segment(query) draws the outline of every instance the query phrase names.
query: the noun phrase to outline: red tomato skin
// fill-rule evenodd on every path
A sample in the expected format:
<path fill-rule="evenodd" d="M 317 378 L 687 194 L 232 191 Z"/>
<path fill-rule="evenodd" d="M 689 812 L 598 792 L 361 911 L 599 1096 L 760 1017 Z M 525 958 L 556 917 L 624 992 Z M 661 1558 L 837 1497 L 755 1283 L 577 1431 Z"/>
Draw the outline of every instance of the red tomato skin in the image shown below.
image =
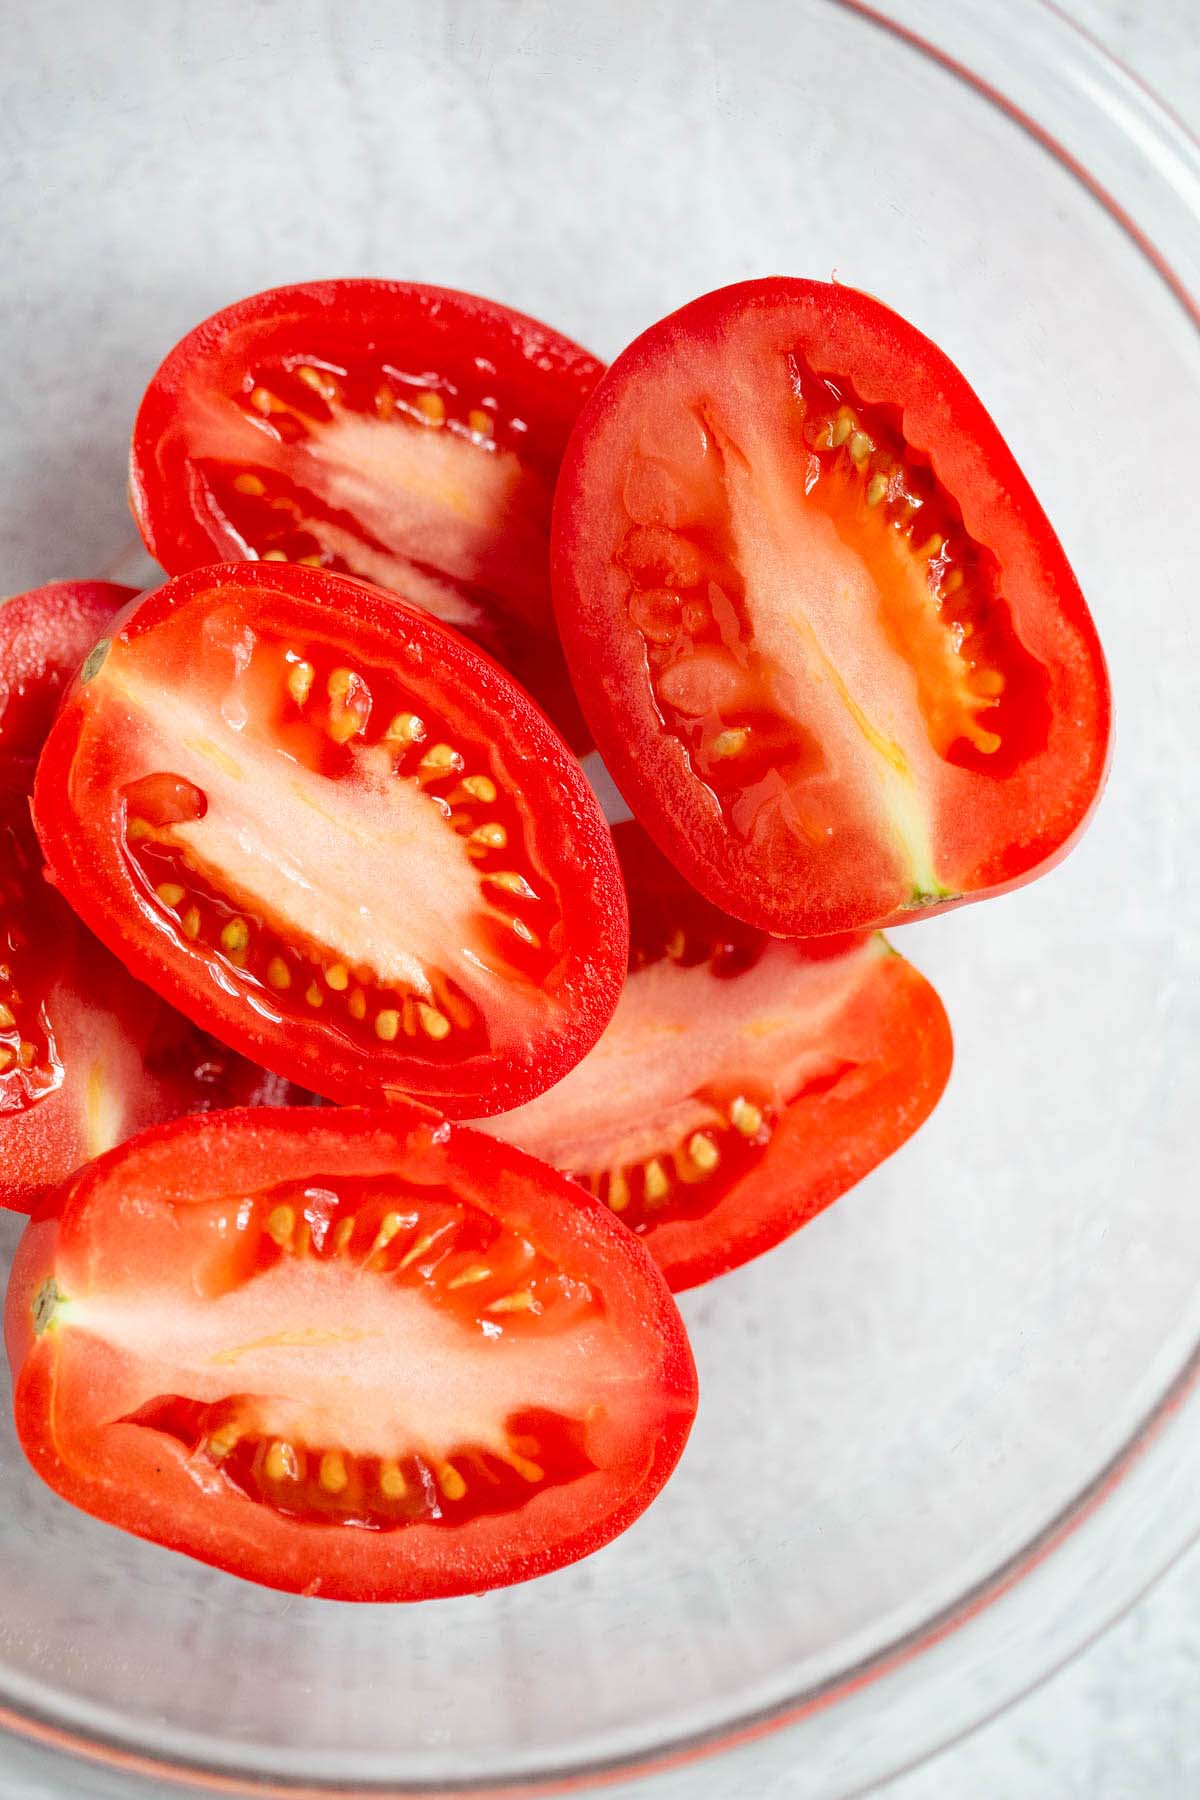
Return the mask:
<path fill-rule="evenodd" d="M 785 1110 L 759 1164 L 705 1216 L 663 1222 L 644 1240 L 675 1293 L 731 1272 L 781 1243 L 821 1213 L 903 1145 L 931 1115 L 948 1084 L 954 1059 L 952 1028 L 938 993 L 920 971 L 894 951 L 879 963 L 873 977 L 836 1028 L 839 1052 L 856 1050 L 877 1071 L 871 1086 L 843 1096 L 835 1090 Z M 633 821 L 616 826 L 614 834 L 628 887 L 634 941 L 639 920 L 675 916 L 720 941 L 725 935 L 733 944 L 753 942 L 744 926 L 726 920 L 685 883 Z M 806 958 L 834 958 L 863 944 L 862 934 L 817 939 L 794 946 Z"/>
<path fill-rule="evenodd" d="M 410 1602 L 486 1591 L 548 1574 L 595 1551 L 627 1529 L 656 1497 L 683 1453 L 697 1406 L 696 1368 L 682 1320 L 651 1257 L 602 1207 L 537 1160 L 444 1121 L 421 1104 L 404 1102 L 387 1109 L 231 1111 L 208 1116 L 201 1136 L 182 1119 L 153 1129 L 83 1169 L 43 1204 L 23 1234 L 14 1257 L 5 1306 L 4 1341 L 13 1377 L 15 1417 L 20 1445 L 34 1470 L 61 1498 L 124 1530 L 279 1591 L 355 1603 Z M 523 1181 L 525 1216 L 538 1223 L 553 1216 L 560 1241 L 603 1245 L 629 1276 L 618 1298 L 625 1317 L 659 1346 L 655 1378 L 662 1397 L 662 1426 L 647 1449 L 641 1477 L 604 1517 L 541 1546 L 512 1547 L 504 1520 L 477 1519 L 451 1534 L 421 1524 L 391 1535 L 345 1526 L 298 1525 L 238 1494 L 206 1512 L 182 1457 L 168 1444 L 152 1468 L 162 1485 L 130 1484 L 119 1451 L 100 1443 L 86 1472 L 77 1468 L 53 1430 L 56 1364 L 52 1330 L 35 1333 L 34 1297 L 60 1270 L 65 1245 L 80 1239 L 87 1228 L 87 1208 L 130 1153 L 148 1156 L 177 1175 L 179 1192 L 187 1193 L 187 1153 L 222 1157 L 227 1169 L 241 1164 L 247 1181 L 261 1178 L 264 1167 L 285 1175 L 305 1169 L 304 1144 L 328 1137 L 353 1156 L 358 1145 L 402 1146 L 420 1130 L 427 1141 L 450 1142 L 458 1166 L 476 1167 L 500 1150 L 503 1170 Z"/>
<path fill-rule="evenodd" d="M 35 758 L 50 728 L 60 698 L 91 649 L 118 613 L 139 590 L 104 581 L 66 581 L 49 584 L 0 601 L 0 755 Z"/>
<path fill-rule="evenodd" d="M 211 1040 L 167 1006 L 151 990 L 134 981 L 93 937 L 79 926 L 70 974 L 54 995 L 59 1007 L 71 1007 L 74 1017 L 58 1034 L 71 1059 L 62 1086 L 21 1113 L 0 1115 L 0 1209 L 30 1213 L 93 1154 L 84 1119 L 86 1076 L 77 1058 L 99 1029 L 120 1043 L 130 1060 L 130 1078 L 121 1091 L 121 1138 L 181 1115 L 212 1110 L 213 1104 L 258 1106 L 301 1105 L 304 1091 Z M 222 1068 L 214 1083 L 199 1079 L 193 1071 L 208 1061 Z M 157 1044 L 153 1067 L 133 1066 L 151 1044 Z"/>
<path fill-rule="evenodd" d="M 724 911 L 764 930 L 792 938 L 888 927 L 1017 888 L 1055 866 L 1079 840 L 1102 793 L 1111 753 L 1111 690 L 1105 659 L 1091 614 L 1051 525 L 993 421 L 960 372 L 937 346 L 883 303 L 852 288 L 784 276 L 739 283 L 703 296 L 651 327 L 613 362 L 579 417 L 559 473 L 552 534 L 552 577 L 560 634 L 595 744 L 632 811 L 687 879 Z M 643 639 L 623 615 L 624 580 L 612 563 L 623 449 L 620 418 L 626 395 L 650 393 L 687 347 L 712 346 L 715 361 L 730 325 L 750 318 L 787 335 L 816 371 L 852 378 L 862 401 L 901 407 L 907 442 L 930 450 L 940 482 L 960 504 L 968 530 L 998 558 L 1018 638 L 1047 673 L 1050 722 L 1046 746 L 1003 779 L 980 777 L 936 823 L 952 891 L 925 899 L 880 888 L 877 869 L 864 870 L 855 900 L 831 901 L 799 851 L 791 868 L 765 872 L 731 836 L 675 740 L 665 734 L 645 672 Z"/>
<path fill-rule="evenodd" d="M 229 538 L 214 535 L 190 498 L 186 420 L 190 393 L 209 367 L 218 375 L 243 341 L 255 352 L 321 354 L 323 334 L 339 333 L 356 347 L 393 353 L 404 365 L 468 369 L 476 356 L 485 357 L 524 415 L 532 459 L 545 466 L 549 489 L 574 421 L 605 366 L 589 352 L 536 319 L 481 296 L 425 284 L 372 278 L 317 281 L 269 290 L 236 301 L 194 328 L 171 350 L 152 379 L 140 405 L 132 439 L 129 484 L 131 510 L 148 552 L 172 575 L 234 555 Z M 512 667 L 580 755 L 591 746 L 555 637 L 546 571 L 545 644 L 532 644 Z"/>
<path fill-rule="evenodd" d="M 782 1111 L 761 1158 L 705 1212 L 658 1221 L 640 1235 L 674 1293 L 701 1285 L 735 1269 L 780 1244 L 832 1204 L 902 1146 L 930 1116 L 948 1084 L 953 1062 L 953 1035 L 945 1010 L 931 982 L 889 946 L 830 1030 L 830 1048 L 870 1072 L 869 1079 L 798 1098 Z M 727 946 L 732 955 L 754 953 L 762 934 L 723 914 L 685 882 L 634 820 L 613 827 L 630 903 L 632 956 L 630 980 L 636 982 L 639 951 L 652 959 L 674 931 L 681 930 L 689 940 Z M 833 963 L 864 948 L 866 933 L 808 940 L 787 946 L 799 961 Z M 521 1142 L 519 1114 L 485 1121 L 480 1128 L 511 1142 Z M 571 1163 L 547 1148 L 545 1126 L 530 1147 L 568 1169 Z M 557 1090 L 550 1090 L 535 1103 L 543 1120 L 552 1114 Z M 726 978 L 735 989 L 740 976 Z"/>
<path fill-rule="evenodd" d="M 902 1063 L 889 1062 L 868 1092 L 843 1100 L 830 1094 L 815 1108 L 802 1103 L 785 1112 L 754 1175 L 731 1189 L 712 1213 L 698 1220 L 667 1221 L 653 1232 L 648 1245 L 673 1291 L 678 1293 L 726 1274 L 781 1244 L 849 1191 L 905 1143 L 932 1114 L 949 1080 L 954 1055 L 950 1024 L 937 992 L 913 966 L 895 953 L 883 963 L 877 981 L 847 1022 L 848 1031 L 860 1034 L 864 1051 L 899 1035 L 911 1054 Z"/>
<path fill-rule="evenodd" d="M 326 610 L 335 591 L 348 632 L 368 634 L 373 648 L 385 640 L 411 653 L 413 668 L 432 661 L 456 686 L 519 735 L 525 767 L 553 770 L 542 791 L 553 794 L 563 832 L 571 838 L 571 856 L 561 867 L 576 882 L 562 927 L 571 949 L 560 990 L 561 1016 L 556 1034 L 520 1047 L 482 1072 L 469 1068 L 423 1083 L 412 1058 L 378 1056 L 366 1070 L 359 1061 L 334 1062 L 324 1042 L 304 1041 L 296 1030 L 273 1031 L 256 1013 L 248 1019 L 228 1008 L 196 978 L 191 960 L 170 954 L 133 893 L 118 850 L 115 794 L 109 792 L 105 819 L 81 821 L 66 798 L 86 724 L 86 687 L 75 684 L 39 760 L 32 811 L 50 878 L 97 937 L 109 946 L 129 971 L 200 1027 L 253 1061 L 305 1089 L 343 1103 L 379 1103 L 399 1093 L 423 1100 L 452 1117 L 506 1109 L 555 1082 L 599 1036 L 619 997 L 628 945 L 628 914 L 611 834 L 590 787 L 551 724 L 506 672 L 465 639 L 393 595 L 351 578 L 289 564 L 239 563 L 192 570 L 142 598 L 112 641 L 130 645 L 198 593 L 250 589 Z"/>
<path fill-rule="evenodd" d="M 100 1100 L 104 1149 L 115 1129 L 123 1139 L 148 1126 L 216 1106 L 301 1104 L 301 1091 L 208 1038 L 127 973 L 120 961 L 92 936 L 53 890 L 45 887 L 37 907 L 42 946 L 54 969 L 46 1001 L 63 1066 L 62 1083 L 20 1111 L 0 1111 L 0 1207 L 27 1212 L 38 1205 L 95 1152 L 96 1142 L 88 1111 L 97 1104 L 88 1091 L 94 1072 L 109 1077 L 109 1093 Z M 0 756 L 0 847 L 5 829 L 19 831 L 27 860 L 33 861 L 36 844 L 27 812 L 33 765 Z"/>

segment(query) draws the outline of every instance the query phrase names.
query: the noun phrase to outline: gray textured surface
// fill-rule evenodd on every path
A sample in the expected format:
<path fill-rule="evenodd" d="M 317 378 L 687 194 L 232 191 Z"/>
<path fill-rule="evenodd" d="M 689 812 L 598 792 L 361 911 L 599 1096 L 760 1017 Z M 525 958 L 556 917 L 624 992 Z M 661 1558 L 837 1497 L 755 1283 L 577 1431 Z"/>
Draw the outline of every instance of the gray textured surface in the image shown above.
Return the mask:
<path fill-rule="evenodd" d="M 1200 1791 L 1200 1549 L 1194 1550 L 1130 1614 L 1068 1668 L 1000 1718 L 914 1772 L 877 1790 L 879 1800 L 943 1800 L 964 1795 L 978 1800 L 1193 1800 Z M 1195 0 L 1066 0 L 1064 8 L 1149 83 L 1193 130 L 1200 130 L 1200 9 Z"/>
<path fill-rule="evenodd" d="M 881 1790 L 889 1800 L 925 1800 L 948 1795 L 1059 1800 L 1191 1796 L 1200 1790 L 1200 1718 L 1196 1704 L 1200 1640 L 1200 1560 L 1194 1557 L 1085 1658 L 1019 1708 L 917 1773 Z M 1187 117 L 1200 120 L 1200 84 L 1193 41 L 1197 28 L 1195 0 L 1156 0 L 1154 7 L 1113 6 L 1108 0 L 1087 0 L 1072 9 L 1164 91 Z M 89 419 L 80 416 L 78 444 L 47 446 L 47 455 L 61 460 L 37 465 L 36 479 L 92 466 L 78 451 L 88 442 Z M 63 485 L 64 530 L 69 534 L 83 515 L 107 502 L 99 488 L 92 494 L 84 480 Z M 183 119 L 182 126 L 206 143 L 230 181 L 242 175 L 219 160 L 220 120 Z M 686 1772 L 673 1781 L 651 1784 L 647 1800 L 688 1800 L 692 1785 Z M 170 315 L 175 296 L 141 290 L 138 303 L 155 316 Z M 131 214 L 125 222 L 132 265 L 136 259 L 138 221 Z M 63 280 L 63 264 L 48 258 L 43 266 L 47 279 Z M 247 266 L 256 268 L 255 251 L 267 266 L 263 247 L 247 245 Z M 85 1774 L 75 1791 L 92 1796 L 98 1791 Z M 38 419 L 32 412 L 27 422 L 31 441 L 37 443 Z M 325 253 L 331 246 L 330 220 L 322 219 Z M 740 1800 L 745 1790 L 729 1786 L 729 1800 Z M 37 305 L 37 283 L 30 282 L 30 305 Z M 22 394 L 16 384 L 11 400 L 19 410 Z M 363 182 L 372 183 L 378 173 L 364 168 Z M 119 108 L 112 128 L 124 129 Z M 519 279 L 509 284 L 520 300 Z"/>
<path fill-rule="evenodd" d="M 1133 1611 L 1073 1664 L 1000 1718 L 912 1773 L 877 1790 L 879 1800 L 938 1800 L 969 1795 L 974 1800 L 1170 1800 L 1193 1800 L 1200 1791 L 1200 1550 L 1194 1550 Z M 1200 9 L 1194 0 L 1066 0 L 1064 8 L 1149 83 L 1193 130 L 1200 130 Z"/>

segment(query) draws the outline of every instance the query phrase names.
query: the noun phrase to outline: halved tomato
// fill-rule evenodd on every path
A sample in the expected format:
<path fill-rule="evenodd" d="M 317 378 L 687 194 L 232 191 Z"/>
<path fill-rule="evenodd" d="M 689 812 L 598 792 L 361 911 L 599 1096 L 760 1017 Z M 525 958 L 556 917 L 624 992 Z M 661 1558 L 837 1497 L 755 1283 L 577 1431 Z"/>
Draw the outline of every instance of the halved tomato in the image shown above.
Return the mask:
<path fill-rule="evenodd" d="M 513 680 L 455 632 L 365 583 L 297 565 L 240 564 L 190 572 L 140 601 L 109 645 L 97 648 L 50 735 L 38 770 L 34 817 L 52 875 L 79 914 L 135 973 L 200 1025 L 261 1063 L 334 1099 L 358 1101 L 412 1092 L 458 1115 L 519 1104 L 554 1081 L 589 1049 L 616 1005 L 627 953 L 626 902 L 607 824 L 571 753 Z"/>
<path fill-rule="evenodd" d="M 0 757 L 0 1206 L 28 1211 L 86 1161 L 150 1124 L 214 1106 L 293 1103 L 300 1097 L 287 1082 L 258 1068 L 206 1036 L 131 977 L 86 930 L 42 878 L 41 857 L 27 809 L 33 766 Z"/>
<path fill-rule="evenodd" d="M 424 285 L 375 280 L 337 280 L 271 290 L 232 305 L 191 331 L 166 358 L 146 391 L 135 426 L 131 467 L 131 505 L 149 551 L 171 572 L 245 556 L 307 562 L 370 579 L 463 631 L 519 677 L 579 749 L 587 742 L 555 632 L 549 590 L 548 543 L 551 502 L 559 461 L 572 425 L 603 366 L 581 348 L 538 322 L 487 299 Z"/>
<path fill-rule="evenodd" d="M 0 601 L 0 754 L 35 758 L 51 725 L 60 696 L 116 613 L 138 590 L 103 581 L 53 583 Z"/>
<path fill-rule="evenodd" d="M 33 1468 L 62 1496 L 108 1522 L 268 1586 L 348 1601 L 412 1600 L 478 1591 L 542 1574 L 589 1553 L 624 1529 L 651 1502 L 679 1458 L 696 1408 L 696 1375 L 682 1324 L 661 1277 L 637 1239 L 548 1167 L 409 1103 L 387 1111 L 229 1112 L 152 1131 L 83 1172 L 64 1192 L 53 1215 L 27 1229 L 15 1261 L 5 1317 L 18 1431 Z"/>
<path fill-rule="evenodd" d="M 1060 545 L 1015 461 L 965 379 L 930 341 L 876 300 L 847 288 L 779 278 L 744 283 L 703 297 L 650 329 L 616 360 L 583 412 L 565 457 L 555 503 L 553 566 L 559 627 L 594 739 L 633 811 L 684 874 L 722 909 L 781 935 L 813 935 L 896 922 L 1020 884 L 1061 857 L 1084 825 L 1106 772 L 1110 695 L 1098 636 Z"/>
<path fill-rule="evenodd" d="M 632 936 L 629 977 L 615 1016 L 594 1050 L 553 1091 L 479 1128 L 550 1161 L 603 1200 L 647 1245 L 674 1290 L 690 1287 L 735 1268 L 797 1230 L 899 1147 L 929 1115 L 946 1085 L 952 1061 L 951 1030 L 934 988 L 877 934 L 785 942 L 730 919 L 688 888 L 634 822 L 614 828 L 629 891 Z"/>

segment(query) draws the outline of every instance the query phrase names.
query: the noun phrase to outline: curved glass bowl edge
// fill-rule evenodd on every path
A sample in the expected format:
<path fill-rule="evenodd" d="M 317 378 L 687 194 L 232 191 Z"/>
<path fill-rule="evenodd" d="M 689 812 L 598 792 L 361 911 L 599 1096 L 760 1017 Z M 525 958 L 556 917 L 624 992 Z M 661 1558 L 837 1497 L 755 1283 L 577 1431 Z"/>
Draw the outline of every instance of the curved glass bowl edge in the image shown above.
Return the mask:
<path fill-rule="evenodd" d="M 942 1613 L 831 1682 L 705 1732 L 624 1757 L 542 1772 L 528 1780 L 413 1787 L 400 1782 L 279 1783 L 235 1766 L 171 1763 L 0 1705 L 0 1725 L 33 1759 L 28 1771 L 57 1793 L 53 1770 L 82 1761 L 105 1766 L 117 1780 L 147 1778 L 186 1789 L 297 1800 L 471 1795 L 505 1797 L 559 1794 L 727 1755 L 730 1767 L 754 1754 L 756 1792 L 787 1768 L 798 1747 L 790 1728 L 807 1721 L 802 1794 L 850 1797 L 915 1765 L 1015 1702 L 1083 1650 L 1143 1595 L 1200 1536 L 1200 1344 L 1124 1448 L 1035 1539 Z M 829 0 L 902 38 L 983 94 L 1053 154 L 1115 219 L 1200 330 L 1200 142 L 1141 82 L 1050 0 L 1025 0 L 1026 29 L 1015 29 L 1009 8 L 999 15 L 982 0 L 963 0 L 948 13 L 933 0 L 901 0 L 882 8 L 859 0 Z M 1123 155 L 1085 160 L 1074 127 L 1100 112 Z M 1019 1639 L 1028 1651 L 1020 1672 L 1002 1647 Z M 1157 177 L 1149 191 L 1137 182 L 1138 160 Z M 976 1642 L 986 1618 L 994 1644 Z"/>

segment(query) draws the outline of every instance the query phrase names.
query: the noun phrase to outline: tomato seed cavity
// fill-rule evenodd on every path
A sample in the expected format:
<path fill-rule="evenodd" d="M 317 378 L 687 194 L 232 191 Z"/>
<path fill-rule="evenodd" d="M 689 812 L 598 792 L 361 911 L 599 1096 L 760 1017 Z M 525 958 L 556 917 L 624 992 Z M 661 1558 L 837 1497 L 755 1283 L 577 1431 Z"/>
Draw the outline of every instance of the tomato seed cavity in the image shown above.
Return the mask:
<path fill-rule="evenodd" d="M 355 774 L 355 757 L 366 758 L 372 778 L 414 785 L 437 808 L 431 824 L 457 834 L 478 874 L 480 936 L 492 958 L 533 982 L 553 963 L 553 915 L 549 900 L 511 860 L 524 860 L 523 831 L 518 808 L 493 774 L 467 765 L 470 752 L 449 741 L 449 731 L 385 672 L 353 669 L 257 634 L 249 657 L 256 668 L 266 668 L 290 756 L 331 780 Z M 473 1055 L 486 1047 L 486 1028 L 476 1006 L 445 969 L 425 967 L 423 984 L 397 988 L 331 946 L 300 942 L 283 932 L 250 894 L 225 890 L 220 870 L 205 865 L 201 840 L 182 842 L 174 828 L 205 818 L 208 797 L 192 782 L 165 770 L 139 779 L 124 788 L 127 854 L 150 903 L 170 921 L 183 943 L 202 948 L 286 1014 L 322 1021 L 365 1047 L 406 1041 L 432 1057 Z"/>

